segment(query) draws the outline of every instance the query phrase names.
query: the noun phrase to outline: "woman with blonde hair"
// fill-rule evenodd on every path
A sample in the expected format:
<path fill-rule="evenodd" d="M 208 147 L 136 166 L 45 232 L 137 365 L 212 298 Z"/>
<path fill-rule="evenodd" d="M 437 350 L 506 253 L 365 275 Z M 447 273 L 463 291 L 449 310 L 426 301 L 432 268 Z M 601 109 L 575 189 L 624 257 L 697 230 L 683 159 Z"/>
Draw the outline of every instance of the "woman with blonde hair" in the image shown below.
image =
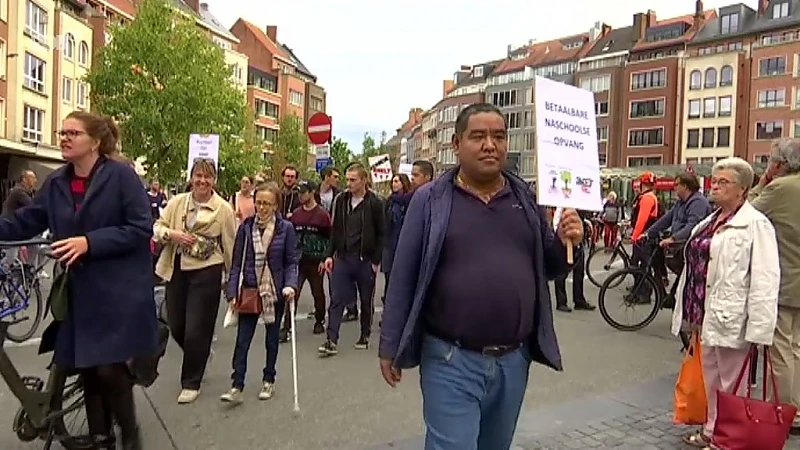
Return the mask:
<path fill-rule="evenodd" d="M 214 191 L 217 173 L 214 162 L 206 159 L 197 159 L 191 168 L 191 191 L 177 195 L 169 201 L 161 216 L 154 224 L 154 237 L 165 245 L 156 266 L 156 274 L 167 283 L 166 291 L 167 319 L 172 336 L 184 352 L 180 379 L 182 388 L 177 402 L 184 404 L 193 402 L 198 396 L 210 352 L 219 306 L 223 272 L 230 272 L 236 223 L 233 210 L 228 202 Z"/>

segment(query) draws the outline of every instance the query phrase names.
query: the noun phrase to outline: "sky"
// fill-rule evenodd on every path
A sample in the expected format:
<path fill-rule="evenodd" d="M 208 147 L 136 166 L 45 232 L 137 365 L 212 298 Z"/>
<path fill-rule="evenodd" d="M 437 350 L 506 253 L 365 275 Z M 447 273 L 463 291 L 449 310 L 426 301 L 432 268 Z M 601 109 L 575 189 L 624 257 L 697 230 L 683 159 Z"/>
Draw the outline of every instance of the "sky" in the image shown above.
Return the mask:
<path fill-rule="evenodd" d="M 675 0 L 668 2 L 649 0 L 563 0 L 550 2 L 525 0 L 318 0 L 267 1 L 262 0 L 200 0 L 208 3 L 210 12 L 229 28 L 240 17 L 264 29 L 268 25 L 278 25 L 277 39 L 291 48 L 302 62 L 318 77 L 318 82 L 327 92 L 327 113 L 333 117 L 333 133 L 348 143 L 351 150 L 360 153 L 364 132 L 377 137 L 385 130 L 390 138 L 408 116 L 411 107 L 428 109 L 442 98 L 442 81 L 451 78 L 461 65 L 471 65 L 505 57 L 509 43 L 518 48 L 532 39 L 540 41 L 586 32 L 598 21 L 619 28 L 631 25 L 635 13 L 651 9 L 663 19 L 694 13 L 696 0 Z M 707 0 L 702 3 L 705 11 L 738 2 L 731 1 Z M 756 9 L 757 0 L 743 2 Z"/>

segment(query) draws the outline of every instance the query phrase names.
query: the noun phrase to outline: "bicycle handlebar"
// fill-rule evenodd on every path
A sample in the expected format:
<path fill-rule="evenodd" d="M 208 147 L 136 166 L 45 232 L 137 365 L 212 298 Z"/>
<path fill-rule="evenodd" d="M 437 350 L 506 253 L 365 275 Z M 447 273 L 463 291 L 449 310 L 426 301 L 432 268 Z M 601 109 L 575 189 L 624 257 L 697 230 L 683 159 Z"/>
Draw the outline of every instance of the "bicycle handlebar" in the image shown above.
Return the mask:
<path fill-rule="evenodd" d="M 35 246 L 39 246 L 44 245 L 49 246 L 53 242 L 47 239 L 39 238 L 35 238 L 33 239 L 17 241 L 0 241 L 0 249 L 4 249 L 20 247 Z"/>

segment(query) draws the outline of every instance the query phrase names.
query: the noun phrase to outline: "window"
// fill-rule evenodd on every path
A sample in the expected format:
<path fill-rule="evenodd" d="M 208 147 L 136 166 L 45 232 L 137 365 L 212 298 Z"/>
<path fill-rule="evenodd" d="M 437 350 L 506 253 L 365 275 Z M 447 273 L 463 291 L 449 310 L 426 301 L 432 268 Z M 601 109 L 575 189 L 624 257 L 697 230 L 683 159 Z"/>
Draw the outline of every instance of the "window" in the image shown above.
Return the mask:
<path fill-rule="evenodd" d="M 605 75 L 590 77 L 582 78 L 580 82 L 580 87 L 583 89 L 589 90 L 596 93 L 608 91 L 610 90 L 611 75 Z"/>
<path fill-rule="evenodd" d="M 698 158 L 687 158 L 686 160 L 686 164 L 689 165 L 698 165 L 699 163 Z"/>
<path fill-rule="evenodd" d="M 719 108 L 718 115 L 721 117 L 730 117 L 732 113 L 732 96 L 724 96 L 719 98 Z"/>
<path fill-rule="evenodd" d="M 664 131 L 662 126 L 658 128 L 646 129 L 637 129 L 629 131 L 629 139 L 628 146 L 631 147 L 655 146 L 664 144 Z"/>
<path fill-rule="evenodd" d="M 687 132 L 687 148 L 699 148 L 699 129 L 689 129 Z"/>
<path fill-rule="evenodd" d="M 717 127 L 717 147 L 730 147 L 730 127 Z"/>
<path fill-rule="evenodd" d="M 478 66 L 473 69 L 473 76 L 476 77 L 483 77 L 484 71 L 484 70 L 483 66 Z"/>
<path fill-rule="evenodd" d="M 45 91 L 45 62 L 30 53 L 25 53 L 24 70 L 24 86 L 37 92 L 44 93 Z"/>
<path fill-rule="evenodd" d="M 275 142 L 278 132 L 277 130 L 256 125 L 256 129 L 257 135 L 263 140 L 270 143 Z"/>
<path fill-rule="evenodd" d="M 66 59 L 72 60 L 74 56 L 75 50 L 75 40 L 72 34 L 67 33 L 64 39 L 64 45 L 63 54 Z"/>
<path fill-rule="evenodd" d="M 521 127 L 520 113 L 518 112 L 511 113 L 505 114 L 506 121 L 508 125 L 508 129 L 517 129 Z"/>
<path fill-rule="evenodd" d="M 597 136 L 598 142 L 606 142 L 608 139 L 608 134 L 609 128 L 606 126 L 602 127 L 598 127 L 597 130 Z"/>
<path fill-rule="evenodd" d="M 82 82 L 78 82 L 76 92 L 76 102 L 79 107 L 85 107 L 87 98 L 87 87 L 86 83 Z"/>
<path fill-rule="evenodd" d="M 781 75 L 785 73 L 786 69 L 786 60 L 785 56 L 766 58 L 759 60 L 759 76 L 770 76 Z"/>
<path fill-rule="evenodd" d="M 630 118 L 660 117 L 664 115 L 665 99 L 654 99 L 652 100 L 647 100 L 631 102 L 630 109 Z"/>
<path fill-rule="evenodd" d="M 787 0 L 779 3 L 777 2 L 773 4 L 772 9 L 772 19 L 777 19 L 787 17 L 789 16 L 789 3 L 791 3 Z"/>
<path fill-rule="evenodd" d="M 702 128 L 702 139 L 701 148 L 710 148 L 714 147 L 714 136 L 715 128 Z"/>
<path fill-rule="evenodd" d="M 84 66 L 88 66 L 89 56 L 89 49 L 88 45 L 86 41 L 81 41 L 78 52 L 78 63 Z"/>
<path fill-rule="evenodd" d="M 733 83 L 733 68 L 727 65 L 722 67 L 720 74 L 719 86 L 722 87 L 727 86 L 731 86 Z"/>
<path fill-rule="evenodd" d="M 688 102 L 688 118 L 692 119 L 693 118 L 699 118 L 701 114 L 701 100 L 697 99 L 693 99 Z"/>
<path fill-rule="evenodd" d="M 777 139 L 782 137 L 783 121 L 768 121 L 764 122 L 756 122 L 756 139 L 761 140 L 768 140 Z"/>
<path fill-rule="evenodd" d="M 736 33 L 739 29 L 739 14 L 737 13 L 723 15 L 720 19 L 721 31 L 722 34 Z"/>
<path fill-rule="evenodd" d="M 690 75 L 690 90 L 696 90 L 701 89 L 702 85 L 702 73 L 698 70 L 693 70 Z"/>
<path fill-rule="evenodd" d="M 523 123 L 523 127 L 529 127 L 533 126 L 533 116 L 531 111 L 524 111 L 523 114 L 524 114 Z"/>
<path fill-rule="evenodd" d="M 62 99 L 64 102 L 71 103 L 72 101 L 72 94 L 73 80 L 69 78 L 64 77 L 62 81 Z"/>
<path fill-rule="evenodd" d="M 704 99 L 703 104 L 703 117 L 706 118 L 716 117 L 716 107 L 717 99 L 713 97 Z"/>
<path fill-rule="evenodd" d="M 45 115 L 44 111 L 27 105 L 24 106 L 23 129 L 23 139 L 28 141 L 37 142 L 42 142 L 44 125 L 45 120 L 44 115 Z"/>
<path fill-rule="evenodd" d="M 303 102 L 304 94 L 301 92 L 289 89 L 289 103 L 295 106 L 303 106 Z"/>
<path fill-rule="evenodd" d="M 596 115 L 600 116 L 604 116 L 609 114 L 608 102 L 607 101 L 603 101 L 601 102 L 595 102 L 595 109 Z"/>
<path fill-rule="evenodd" d="M 38 42 L 44 42 L 47 36 L 47 23 L 48 21 L 47 12 L 36 4 L 29 0 L 26 1 L 25 22 L 25 32 Z"/>
<path fill-rule="evenodd" d="M 607 165 L 607 153 L 602 151 L 601 150 L 598 154 L 599 163 L 600 167 L 606 167 Z"/>
<path fill-rule="evenodd" d="M 780 107 L 785 105 L 785 89 L 771 89 L 767 90 L 758 91 L 758 108 L 765 108 Z"/>
<path fill-rule="evenodd" d="M 717 85 L 717 73 L 716 69 L 712 68 L 708 68 L 705 72 L 705 80 L 704 84 L 705 88 L 715 88 Z"/>
<path fill-rule="evenodd" d="M 501 91 L 492 93 L 492 103 L 493 105 L 501 108 L 504 107 L 517 105 L 521 104 L 518 97 L 518 90 L 510 90 L 508 91 Z"/>
<path fill-rule="evenodd" d="M 641 90 L 646 89 L 661 88 L 666 86 L 666 68 L 644 72 L 640 72 L 631 74 L 631 90 Z"/>
<path fill-rule="evenodd" d="M 655 156 L 651 157 L 628 157 L 628 167 L 638 167 L 653 166 L 657 166 L 662 164 L 662 156 Z"/>

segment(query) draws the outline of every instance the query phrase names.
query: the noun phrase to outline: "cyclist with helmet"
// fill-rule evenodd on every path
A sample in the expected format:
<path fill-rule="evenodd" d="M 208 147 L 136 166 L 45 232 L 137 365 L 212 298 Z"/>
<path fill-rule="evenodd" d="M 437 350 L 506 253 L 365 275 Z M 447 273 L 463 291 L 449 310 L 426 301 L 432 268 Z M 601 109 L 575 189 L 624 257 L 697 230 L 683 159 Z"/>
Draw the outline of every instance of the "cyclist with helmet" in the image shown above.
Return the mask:
<path fill-rule="evenodd" d="M 632 261 L 633 265 L 642 267 L 646 265 L 653 251 L 657 251 L 657 247 L 641 242 L 642 238 L 646 236 L 645 231 L 656 223 L 660 215 L 659 201 L 654 191 L 656 177 L 653 172 L 647 171 L 642 173 L 638 179 L 640 186 L 640 192 L 633 201 L 632 210 L 632 221 L 633 225 L 632 240 L 635 244 L 633 248 Z M 639 285 L 637 278 L 636 285 L 640 287 L 633 293 L 642 304 L 650 301 L 649 285 Z M 663 261 L 659 262 L 658 256 L 654 261 L 654 266 L 657 278 L 666 278 L 666 270 L 660 270 L 663 265 Z"/>

